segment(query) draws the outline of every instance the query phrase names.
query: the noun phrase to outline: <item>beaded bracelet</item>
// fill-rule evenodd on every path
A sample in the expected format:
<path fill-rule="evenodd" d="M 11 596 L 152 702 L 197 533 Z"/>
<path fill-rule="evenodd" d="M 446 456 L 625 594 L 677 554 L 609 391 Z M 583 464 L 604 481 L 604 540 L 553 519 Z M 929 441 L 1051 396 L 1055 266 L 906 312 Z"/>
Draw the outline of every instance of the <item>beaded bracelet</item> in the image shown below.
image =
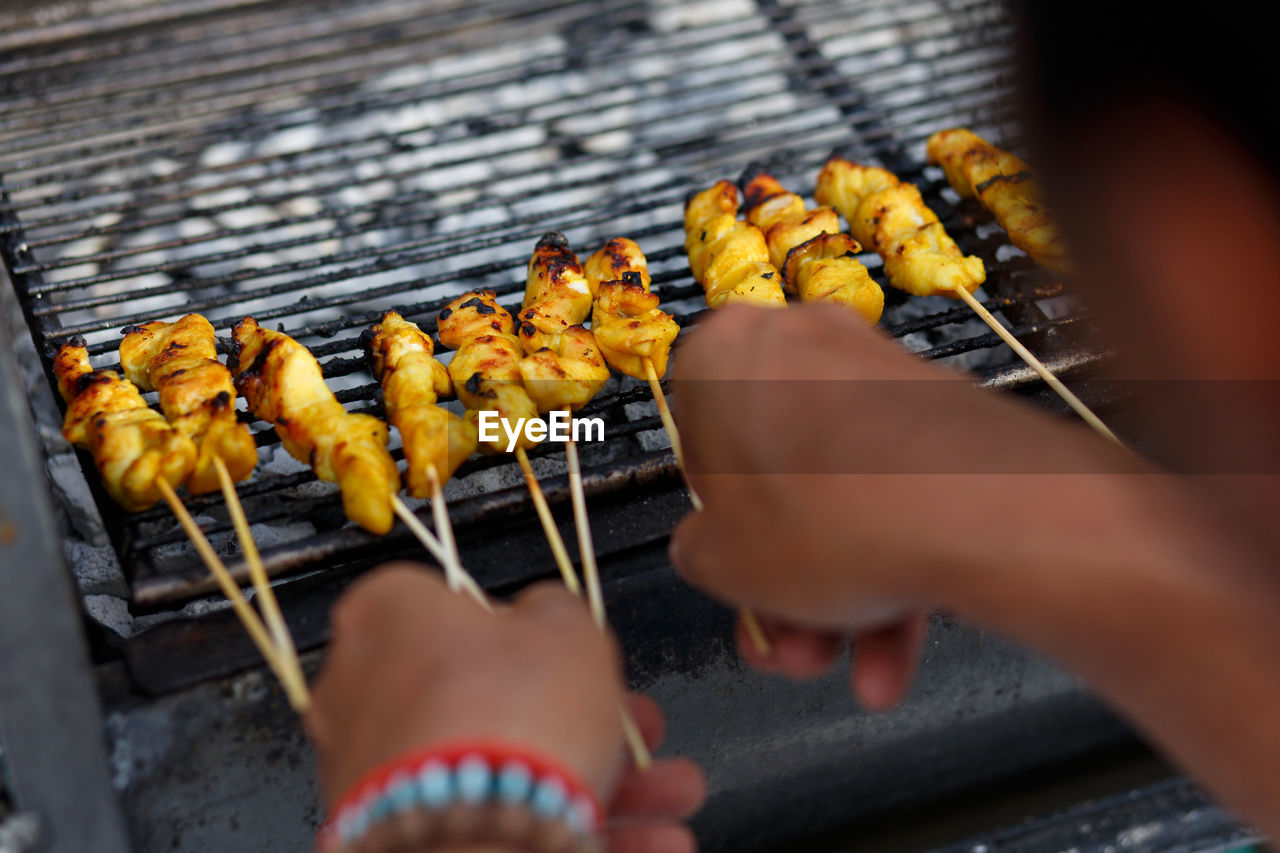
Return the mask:
<path fill-rule="evenodd" d="M 326 853 L 353 850 L 381 825 L 421 811 L 434 820 L 417 821 L 412 833 L 431 835 L 415 841 L 457 844 L 480 841 L 514 842 L 510 827 L 517 826 L 516 834 L 537 835 L 541 840 L 534 849 L 600 850 L 599 836 L 603 823 L 603 811 L 591 790 L 566 768 L 545 756 L 521 747 L 487 741 L 450 743 L 419 749 L 370 770 L 338 800 L 317 838 L 317 850 Z M 486 818 L 506 824 L 505 835 L 486 824 Z M 512 814 L 524 814 L 533 820 L 511 820 Z"/>

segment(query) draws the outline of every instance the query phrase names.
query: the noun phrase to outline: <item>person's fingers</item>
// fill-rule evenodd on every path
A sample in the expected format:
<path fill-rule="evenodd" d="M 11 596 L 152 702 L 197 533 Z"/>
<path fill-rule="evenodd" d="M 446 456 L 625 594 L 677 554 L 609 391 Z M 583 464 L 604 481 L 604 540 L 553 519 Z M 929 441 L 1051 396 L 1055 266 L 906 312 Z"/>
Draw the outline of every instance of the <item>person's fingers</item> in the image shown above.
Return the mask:
<path fill-rule="evenodd" d="M 847 644 L 847 637 L 843 634 L 778 625 L 770 631 L 773 638 L 772 657 L 780 671 L 793 679 L 802 680 L 811 680 L 828 672 L 840 656 Z"/>
<path fill-rule="evenodd" d="M 612 828 L 607 832 L 607 848 L 610 853 L 697 853 L 697 844 L 692 832 L 686 827 L 676 823 L 654 822 L 645 822 L 637 824 Z"/>
<path fill-rule="evenodd" d="M 758 624 L 768 644 L 768 650 L 761 650 L 752 633 L 748 631 L 742 618 L 739 613 L 735 626 L 735 641 L 741 657 L 754 668 L 764 673 L 776 673 L 781 671 L 775 653 L 773 634 L 775 624 L 773 620 L 757 616 Z"/>
<path fill-rule="evenodd" d="M 698 811 L 706 797 L 706 782 L 704 774 L 696 764 L 688 759 L 677 758 L 657 760 L 648 771 L 632 770 L 624 776 L 609 807 L 610 817 L 687 818 Z"/>
<path fill-rule="evenodd" d="M 853 693 L 867 710 L 879 711 L 891 708 L 903 698 L 913 678 L 927 626 L 927 617 L 922 613 L 887 627 L 858 634 L 854 643 L 854 664 L 851 677 Z"/>
<path fill-rule="evenodd" d="M 758 617 L 761 628 L 769 642 L 769 650 L 762 652 L 739 619 L 736 637 L 740 654 L 749 664 L 763 672 L 783 674 L 798 680 L 807 680 L 819 677 L 829 671 L 847 646 L 848 638 L 843 634 L 793 626 L 782 621 L 766 617 Z"/>
<path fill-rule="evenodd" d="M 656 702 L 643 694 L 632 692 L 627 694 L 625 700 L 627 709 L 640 731 L 645 744 L 652 750 L 657 749 L 665 738 L 665 718 L 660 708 Z"/>

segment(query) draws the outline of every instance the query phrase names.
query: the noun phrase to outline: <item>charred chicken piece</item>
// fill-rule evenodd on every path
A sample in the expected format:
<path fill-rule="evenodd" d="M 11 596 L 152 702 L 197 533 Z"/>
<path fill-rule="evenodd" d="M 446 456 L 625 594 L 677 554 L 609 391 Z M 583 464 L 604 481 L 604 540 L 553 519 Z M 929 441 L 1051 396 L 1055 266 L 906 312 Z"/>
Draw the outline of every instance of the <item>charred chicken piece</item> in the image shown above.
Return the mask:
<path fill-rule="evenodd" d="M 649 291 L 650 280 L 646 260 L 638 244 L 626 238 L 613 238 L 589 258 L 585 265 L 586 276 L 596 294 L 592 318 L 592 329 L 596 342 L 609 365 L 623 374 L 642 380 L 648 379 L 643 361 L 649 358 L 658 377 L 665 375 L 671 346 L 679 332 L 679 327 L 670 314 L 659 309 L 659 297 Z"/>
<path fill-rule="evenodd" d="M 800 196 L 789 192 L 772 176 L 766 173 L 759 173 L 752 178 L 745 187 L 746 218 L 749 223 L 758 227 L 764 233 L 770 254 L 770 263 L 784 273 L 784 285 L 789 292 L 795 293 L 794 285 L 786 281 L 784 268 L 787 254 L 791 249 L 821 234 L 832 234 L 840 232 L 838 215 L 831 207 L 818 207 L 809 211 Z"/>
<path fill-rule="evenodd" d="M 963 255 L 934 213 L 924 203 L 918 189 L 884 169 L 859 165 L 839 158 L 831 158 L 819 174 L 815 197 L 819 203 L 834 206 L 848 222 L 852 236 L 864 246 L 871 246 L 883 259 L 892 286 L 916 295 L 943 295 L 955 298 L 960 287 L 971 293 L 985 281 L 985 269 L 981 258 Z"/>
<path fill-rule="evenodd" d="M 510 313 L 497 303 L 493 290 L 463 293 L 441 311 L 437 322 L 441 344 L 457 351 L 449 364 L 449 373 L 458 397 L 468 409 L 467 420 L 476 425 L 479 411 L 492 411 L 513 426 L 520 420 L 538 417 L 538 409 L 524 386 L 520 365 L 523 354 L 519 340 L 514 336 L 514 321 Z M 484 452 L 497 453 L 506 449 L 506 439 L 500 434 L 497 443 L 481 442 L 479 446 Z M 528 448 L 534 445 L 522 429 L 517 446 Z"/>
<path fill-rule="evenodd" d="M 439 397 L 452 395 L 453 385 L 446 367 L 434 358 L 432 339 L 415 324 L 404 319 L 397 311 L 387 311 L 379 322 L 364 334 L 371 369 L 382 385 L 384 405 L 388 418 L 400 433 L 407 465 L 406 484 L 411 495 L 419 499 L 431 497 L 432 491 L 430 473 L 433 469 L 440 485 L 447 482 L 462 462 L 477 448 L 476 426 L 436 404 Z"/>
<path fill-rule="evenodd" d="M 120 349 L 120 357 L 126 377 L 144 391 L 158 390 L 160 406 L 169 422 L 195 442 L 197 449 L 195 468 L 187 484 L 189 491 L 196 494 L 219 490 L 219 481 L 214 464 L 215 457 L 223 461 L 233 482 L 238 482 L 250 476 L 258 461 L 256 444 L 247 426 L 237 421 L 235 406 L 236 392 L 230 372 L 217 358 L 215 333 L 212 325 L 200 314 L 189 314 L 172 323 L 157 321 L 126 327 Z"/>
<path fill-rule="evenodd" d="M 684 223 L 686 234 L 685 246 L 694 278 L 705 289 L 707 305 L 712 308 L 738 303 L 769 307 L 781 307 L 785 305 L 780 272 L 769 261 L 769 251 L 763 234 L 759 228 L 736 219 L 740 204 L 738 192 L 732 183 L 721 180 L 711 187 L 693 195 L 686 204 Z"/>
<path fill-rule="evenodd" d="M 571 326 L 583 323 L 591 313 L 594 292 L 577 257 L 569 248 L 566 238 L 558 232 L 550 232 L 539 240 L 527 266 L 526 288 L 520 318 L 519 337 L 526 351 L 531 353 L 544 347 L 557 349 L 556 336 Z"/>
<path fill-rule="evenodd" d="M 634 272 L 640 276 L 642 286 L 647 292 L 651 285 L 651 281 L 646 258 L 640 247 L 635 241 L 622 237 L 617 237 L 610 240 L 588 258 L 584 265 L 584 270 L 589 286 L 594 294 L 598 297 L 598 288 L 602 283 L 622 280 L 625 273 Z"/>
<path fill-rule="evenodd" d="M 788 291 L 795 293 L 805 302 L 828 301 L 846 306 L 858 313 L 872 324 L 882 316 L 884 293 L 856 256 L 862 247 L 854 240 L 840 233 L 838 215 L 831 207 L 820 207 L 808 211 L 801 197 L 787 191 L 770 175 L 760 172 L 747 184 L 746 191 L 748 221 L 764 230 L 772 261 L 781 270 Z"/>
<path fill-rule="evenodd" d="M 962 197 L 976 199 L 992 213 L 1013 244 L 1024 251 L 1036 262 L 1057 272 L 1070 273 L 1071 266 L 1065 243 L 1056 225 L 1042 203 L 1037 179 L 1028 164 L 1012 154 L 988 143 L 967 129 L 955 128 L 934 133 L 928 140 L 927 153 L 929 161 L 942 167 L 951 186 Z"/>
<path fill-rule="evenodd" d="M 553 231 L 540 239 L 528 265 L 523 309 L 520 313 L 519 338 L 528 356 L 521 362 L 520 370 L 526 389 L 540 411 L 577 410 L 589 402 L 609 380 L 609 370 L 591 332 L 582 325 L 591 312 L 594 292 L 581 264 L 562 234 Z"/>
<path fill-rule="evenodd" d="M 883 313 L 884 291 L 856 257 L 862 247 L 848 234 L 821 234 L 790 250 L 787 255 L 786 274 L 795 286 L 802 302 L 824 301 L 842 305 L 858 313 L 869 323 L 875 324 Z"/>
<path fill-rule="evenodd" d="M 84 339 L 77 335 L 59 349 L 54 366 L 60 393 L 68 403 L 62 433 L 70 443 L 91 453 L 107 493 L 128 511 L 137 512 L 153 506 L 162 496 L 156 485 L 161 478 L 174 488 L 180 487 L 190 475 L 196 463 L 197 451 L 193 441 L 145 403 L 137 386 L 110 370 L 93 370 L 90 366 Z"/>
<path fill-rule="evenodd" d="M 284 446 L 294 458 L 309 465 L 320 479 L 338 483 L 346 516 L 365 529 L 378 534 L 388 533 L 393 523 L 392 497 L 399 491 L 400 481 L 396 466 L 387 449 L 389 428 L 375 416 L 347 412 L 326 385 L 319 364 L 310 351 L 286 334 L 261 327 L 249 316 L 233 327 L 234 351 L 228 365 L 253 414 L 273 424 Z"/>

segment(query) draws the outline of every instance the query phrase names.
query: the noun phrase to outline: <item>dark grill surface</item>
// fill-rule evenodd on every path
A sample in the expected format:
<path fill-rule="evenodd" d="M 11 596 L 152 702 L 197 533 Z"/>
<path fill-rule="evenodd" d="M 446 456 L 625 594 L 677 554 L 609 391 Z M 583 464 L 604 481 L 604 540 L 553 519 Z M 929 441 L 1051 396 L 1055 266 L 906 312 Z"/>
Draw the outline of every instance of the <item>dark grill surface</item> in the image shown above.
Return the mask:
<path fill-rule="evenodd" d="M 523 267 L 539 235 L 561 229 L 583 258 L 611 236 L 632 236 L 648 253 L 656 290 L 687 330 L 705 307 L 683 255 L 680 205 L 687 192 L 762 161 L 790 188 L 810 197 L 817 169 L 832 151 L 890 167 L 919 185 L 964 250 L 980 254 L 989 268 L 984 301 L 1050 361 L 1068 351 L 1064 332 L 1081 317 L 1059 284 L 1010 247 L 987 216 L 946 189 L 939 170 L 923 168 L 925 138 L 935 130 L 963 123 L 998 142 L 1015 143 L 1010 19 L 1001 4 L 987 0 L 848 2 L 762 0 L 439 3 L 422 0 L 361 2 L 259 2 L 212 9 L 39 46 L 11 47 L 0 59 L 0 239 L 3 255 L 47 368 L 59 343 L 83 333 L 98 366 L 114 365 L 121 326 L 200 311 L 223 333 L 245 314 L 282 328 L 312 348 L 340 399 L 354 410 L 381 412 L 357 340 L 390 307 L 434 331 L 435 312 L 464 288 L 492 287 L 513 307 L 523 292 Z M 400 527 L 384 542 L 344 523 L 335 489 L 289 459 L 267 425 L 255 422 L 263 463 L 240 491 L 272 572 L 284 575 L 416 548 Z M 605 417 L 608 442 L 583 448 L 588 487 L 597 495 L 675 477 L 675 472 L 646 386 L 616 379 L 584 414 Z M 167 605 L 208 591 L 203 570 L 165 508 L 127 516 L 96 491 L 139 608 Z M 945 358 L 998 384 L 1016 373 L 1010 356 L 964 306 L 942 299 L 910 299 L 888 289 L 884 328 L 927 358 Z M 508 456 L 471 460 L 449 486 L 453 516 L 462 529 L 529 511 L 527 495 Z M 562 452 L 552 444 L 533 454 L 559 515 L 566 515 Z M 188 502 L 227 554 L 235 553 L 222 500 L 206 496 Z"/>

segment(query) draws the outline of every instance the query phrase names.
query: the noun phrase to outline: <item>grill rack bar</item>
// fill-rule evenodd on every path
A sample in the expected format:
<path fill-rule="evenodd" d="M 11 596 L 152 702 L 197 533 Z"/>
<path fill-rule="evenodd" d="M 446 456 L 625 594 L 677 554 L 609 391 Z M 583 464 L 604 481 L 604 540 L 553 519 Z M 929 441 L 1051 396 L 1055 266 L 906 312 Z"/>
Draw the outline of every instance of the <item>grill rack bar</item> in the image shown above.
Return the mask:
<path fill-rule="evenodd" d="M 336 159 L 269 173 L 232 182 L 197 187 L 185 192 L 139 199 L 148 204 L 168 204 L 262 183 L 280 181 L 330 169 L 360 161 L 341 157 Z M 855 110 L 866 97 L 865 93 L 848 91 L 832 97 L 824 104 L 841 108 L 845 116 L 873 140 L 890 138 L 893 132 L 880 127 L 871 128 L 876 115 L 865 107 Z M 388 154 L 425 131 L 423 127 L 397 133 L 342 141 L 289 153 L 288 158 L 291 162 L 320 151 L 379 143 L 386 144 Z M 492 157 L 490 153 L 471 154 L 455 159 L 446 159 L 413 169 L 381 173 L 367 182 L 412 177 L 429 170 L 469 164 Z M 32 206 L 80 200 L 93 196 L 119 192 L 120 187 L 107 185 L 91 187 L 25 201 Z M 91 228 L 54 238 L 30 239 L 27 244 L 36 248 L 122 230 L 125 226 L 118 225 L 101 228 Z M 117 207 L 105 206 L 30 220 L 26 231 L 64 223 L 75 216 L 116 212 Z M 599 97 L 603 90 L 596 89 L 577 98 L 562 99 L 556 110 L 539 117 L 546 122 L 573 117 L 581 100 Z M 291 197 L 297 193 L 251 198 L 239 202 L 199 208 L 207 216 L 253 205 L 269 204 Z M 674 89 L 666 94 L 686 95 L 714 91 L 730 79 L 717 77 L 709 82 Z M 839 72 L 827 69 L 821 76 L 812 77 L 814 84 L 825 88 L 843 85 Z M 78 256 L 62 261 L 36 265 L 43 270 L 113 257 L 105 256 Z M 602 126 L 597 132 L 635 131 L 648 124 L 648 120 L 637 120 L 629 123 Z M 137 229 L 176 221 L 172 215 L 130 222 L 127 228 Z M 827 67 L 831 64 L 825 59 L 807 58 L 797 63 L 797 71 L 804 72 Z M 748 128 L 752 122 L 783 117 L 795 110 L 768 114 L 726 129 L 731 132 Z M 534 152 L 546 148 L 547 141 L 505 150 L 504 156 Z M 607 106 L 611 110 L 631 107 L 651 101 L 652 97 L 639 96 Z M 709 106 L 701 103 L 698 107 L 666 114 L 667 120 L 689 118 Z M 749 60 L 735 60 L 707 67 L 739 73 Z M 310 195 L 322 195 L 351 184 L 323 184 L 308 190 Z M 491 116 L 495 123 L 516 118 L 523 108 L 514 108 Z M 571 159 L 566 165 L 601 161 L 609 158 L 608 153 Z M 173 175 L 160 175 L 140 182 L 134 186 L 152 186 L 169 180 Z M 973 62 L 985 57 L 956 52 L 939 59 L 956 57 Z M 759 94 L 754 100 L 776 98 L 783 91 L 773 88 Z M 269 158 L 255 158 L 227 165 L 239 167 Z M 753 101 L 739 97 L 729 98 L 730 103 L 739 106 Z M 137 254 L 159 247 L 143 246 L 131 250 L 128 254 Z M 188 242 L 216 239 L 217 235 L 204 235 Z M 941 103 L 950 102 L 944 94 L 932 100 Z M 449 191 L 469 188 L 463 185 L 447 187 Z M 269 227 L 278 227 L 292 222 L 282 220 Z M 985 70 L 981 65 L 970 72 Z M 995 65 L 988 59 L 988 67 Z"/>

